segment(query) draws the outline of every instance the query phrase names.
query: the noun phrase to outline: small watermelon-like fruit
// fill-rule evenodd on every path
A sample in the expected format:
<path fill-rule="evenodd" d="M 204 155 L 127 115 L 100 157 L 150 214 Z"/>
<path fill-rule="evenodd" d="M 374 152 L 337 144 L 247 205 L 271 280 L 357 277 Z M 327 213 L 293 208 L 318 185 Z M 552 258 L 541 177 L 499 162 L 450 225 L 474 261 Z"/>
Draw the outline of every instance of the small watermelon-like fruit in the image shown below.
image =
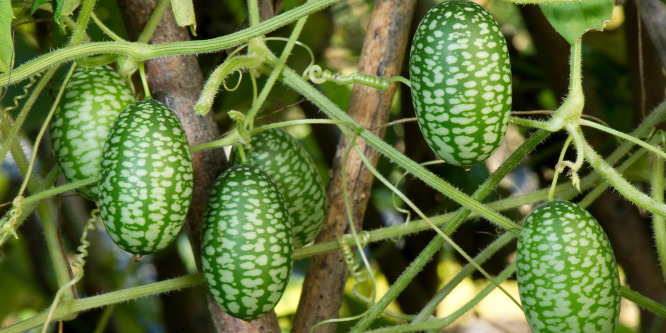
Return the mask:
<path fill-rule="evenodd" d="M 420 129 L 426 141 L 436 154 L 448 163 L 459 166 L 468 167 L 485 160 L 498 148 L 505 135 L 510 118 L 512 95 L 510 61 L 506 42 L 495 19 L 481 6 L 471 1 L 463 0 L 447 0 L 430 9 L 418 25 L 411 47 L 409 64 L 413 104 Z"/>
<path fill-rule="evenodd" d="M 185 132 L 179 120 L 173 111 L 158 101 L 151 98 L 132 104 L 120 113 L 112 126 L 103 151 L 99 184 L 99 198 L 100 216 L 110 236 L 119 247 L 126 251 L 136 255 L 150 254 L 163 249 L 174 240 L 184 223 L 190 204 L 193 185 L 193 173 L 189 147 Z"/>
<path fill-rule="evenodd" d="M 204 275 L 211 294 L 224 311 L 233 316 L 248 321 L 262 317 L 274 309 L 281 297 L 291 274 L 293 253 L 291 229 L 286 209 L 280 192 L 268 176 L 257 167 L 245 163 L 231 167 L 218 178 L 211 192 L 204 214 L 202 230 L 201 256 Z"/>
<path fill-rule="evenodd" d="M 520 297 L 525 315 L 533 332 L 548 332 L 557 333 L 568 332 L 603 333 L 614 332 L 618 322 L 620 307 L 620 283 L 616 261 L 608 239 L 598 222 L 585 210 L 573 203 L 562 201 L 552 201 L 534 210 L 527 219 L 520 233 L 517 248 L 517 278 Z"/>
<path fill-rule="evenodd" d="M 283 196 L 292 226 L 294 248 L 299 248 L 309 243 L 317 236 L 323 225 L 326 213 L 326 194 L 323 181 L 312 158 L 301 144 L 289 134 L 279 129 L 271 129 L 254 134 L 251 138 L 250 146 L 244 149 L 247 163 L 257 166 L 268 175 L 278 188 Z M 240 156 L 234 147 L 232 154 L 232 163 L 237 164 L 242 163 Z"/>
<path fill-rule="evenodd" d="M 75 70 L 67 84 L 59 106 L 53 116 L 50 127 L 52 146 L 55 159 L 66 180 L 72 182 L 83 180 L 98 176 L 103 146 L 111 125 L 120 112 L 135 100 L 131 89 L 118 73 L 108 66 L 89 68 L 79 66 Z M 96 184 L 78 188 L 79 193 L 91 200 L 97 200 L 98 194 Z"/>

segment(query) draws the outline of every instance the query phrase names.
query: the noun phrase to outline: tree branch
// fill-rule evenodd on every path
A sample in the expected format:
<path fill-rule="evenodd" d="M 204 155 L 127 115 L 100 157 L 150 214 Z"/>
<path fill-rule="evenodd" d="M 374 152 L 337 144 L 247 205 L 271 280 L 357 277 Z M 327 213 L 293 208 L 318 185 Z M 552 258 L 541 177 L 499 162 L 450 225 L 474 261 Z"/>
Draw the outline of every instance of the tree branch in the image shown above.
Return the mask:
<path fill-rule="evenodd" d="M 407 39 L 416 1 L 376 0 L 370 21 L 359 65 L 359 72 L 388 78 L 400 74 L 407 44 Z M 303 287 L 303 292 L 293 324 L 292 332 L 307 332 L 320 321 L 337 317 L 344 293 L 344 287 L 348 272 L 347 267 L 340 252 L 336 251 L 311 258 L 308 267 Z M 342 172 L 346 172 L 350 180 L 349 189 L 355 225 L 359 230 L 368 203 L 373 176 L 367 169 L 363 168 L 360 158 L 354 154 L 350 155 L 346 165 L 341 165 L 350 143 L 344 136 L 339 143 L 333 166 L 334 173 L 331 179 L 327 193 L 328 201 L 327 214 L 324 227 L 315 242 L 319 243 L 334 240 L 340 235 L 348 232 L 349 222 L 342 216 L 346 216 L 342 185 Z M 393 84 L 386 92 L 358 85 L 353 88 L 348 114 L 360 124 L 368 128 L 378 128 L 387 122 L 390 108 L 397 86 Z M 355 142 L 376 166 L 379 156 L 376 151 L 365 144 L 361 139 Z M 316 332 L 335 332 L 335 325 L 328 324 L 317 328 Z M 384 129 L 374 130 L 378 136 L 383 136 Z"/>

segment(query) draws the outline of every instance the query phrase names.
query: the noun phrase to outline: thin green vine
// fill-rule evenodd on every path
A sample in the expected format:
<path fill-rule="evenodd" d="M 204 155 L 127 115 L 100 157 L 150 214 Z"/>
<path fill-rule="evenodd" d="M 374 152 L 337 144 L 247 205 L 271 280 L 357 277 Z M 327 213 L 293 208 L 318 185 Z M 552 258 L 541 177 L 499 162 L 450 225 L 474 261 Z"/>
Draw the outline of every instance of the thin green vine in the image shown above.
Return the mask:
<path fill-rule="evenodd" d="M 76 24 L 72 32 L 70 41 L 70 45 L 79 45 L 83 40 L 85 33 L 89 20 L 94 8 L 96 0 L 84 0 L 81 7 L 79 11 L 79 15 L 77 19 Z"/>
<path fill-rule="evenodd" d="M 490 281 L 496 284 L 501 290 L 503 292 L 520 308 L 519 302 L 514 298 L 489 275 L 482 267 L 447 235 L 430 221 L 430 220 L 416 205 L 399 190 L 394 186 L 377 171 L 360 149 L 356 145 L 356 151 L 366 168 L 372 172 L 375 177 L 394 193 L 400 197 L 420 218 L 428 223 L 432 231 L 433 230 L 442 238 L 457 252 L 467 261 L 471 264 L 483 275 Z"/>
<path fill-rule="evenodd" d="M 137 39 L 137 42 L 142 43 L 148 43 L 152 37 L 164 14 L 169 6 L 171 2 L 170 0 L 159 0 L 140 34 Z"/>
<path fill-rule="evenodd" d="M 367 332 L 380 333 L 414 332 L 419 331 L 439 330 L 449 325 L 461 316 L 466 313 L 475 306 L 489 294 L 496 287 L 494 283 L 490 283 L 483 289 L 477 295 L 464 305 L 459 308 L 449 316 L 443 318 L 433 319 L 417 323 L 411 323 L 402 325 L 398 325 L 374 330 L 367 331 Z M 509 278 L 516 271 L 516 265 L 514 261 L 502 271 L 495 279 L 498 281 L 503 281 Z"/>
<path fill-rule="evenodd" d="M 655 243 L 659 260 L 661 265 L 662 276 L 665 282 L 666 280 L 666 220 L 662 215 L 653 214 L 652 220 L 653 224 Z M 650 180 L 652 198 L 656 201 L 662 203 L 664 202 L 664 159 L 653 154 L 651 157 L 652 161 L 651 168 L 651 182 Z"/>
<path fill-rule="evenodd" d="M 73 300 L 63 301 L 53 313 L 52 320 L 59 321 L 72 315 L 92 309 L 114 304 L 125 302 L 143 297 L 165 293 L 185 288 L 193 287 L 204 283 L 203 275 L 200 273 L 161 281 L 145 285 L 128 288 L 99 295 Z M 31 318 L 13 325 L 3 328 L 3 333 L 18 333 L 43 325 L 48 314 L 44 312 Z"/>
<path fill-rule="evenodd" d="M 432 314 L 445 297 L 461 282 L 476 270 L 476 267 L 469 262 L 455 276 L 442 287 L 432 299 L 428 302 L 411 322 L 413 324 L 426 321 L 432 317 Z M 511 233 L 504 233 L 497 238 L 473 259 L 479 264 L 482 264 L 511 241 L 515 239 L 515 235 Z"/>
<path fill-rule="evenodd" d="M 17 67 L 11 73 L 11 84 L 16 84 L 46 69 L 61 63 L 98 54 L 109 54 L 124 55 L 139 61 L 171 55 L 189 55 L 220 51 L 238 45 L 245 43 L 251 39 L 268 33 L 325 8 L 340 0 L 320 0 L 309 2 L 253 26 L 225 36 L 204 40 L 198 40 L 150 45 L 139 43 L 111 42 L 95 42 L 61 48 L 40 56 Z M 0 85 L 5 85 L 9 83 L 9 73 L 0 74 Z"/>

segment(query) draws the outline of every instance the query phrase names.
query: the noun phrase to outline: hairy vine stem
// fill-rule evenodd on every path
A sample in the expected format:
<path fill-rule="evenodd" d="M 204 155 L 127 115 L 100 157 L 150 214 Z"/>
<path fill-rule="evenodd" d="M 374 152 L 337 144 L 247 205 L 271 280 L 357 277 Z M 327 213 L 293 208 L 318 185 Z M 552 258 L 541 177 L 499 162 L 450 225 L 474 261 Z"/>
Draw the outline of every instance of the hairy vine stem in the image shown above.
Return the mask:
<path fill-rule="evenodd" d="M 17 67 L 11 72 L 11 84 L 16 84 L 40 72 L 57 64 L 93 55 L 104 54 L 114 54 L 128 56 L 137 61 L 142 61 L 153 58 L 174 55 L 188 55 L 220 51 L 244 43 L 253 38 L 266 34 L 327 7 L 340 0 L 319 0 L 308 2 L 291 10 L 243 30 L 221 37 L 205 40 L 198 40 L 183 42 L 174 42 L 155 45 L 148 45 L 141 43 L 107 42 L 96 42 L 66 47 L 50 52 Z M 0 85 L 5 85 L 9 83 L 10 76 L 8 73 L 0 74 Z"/>

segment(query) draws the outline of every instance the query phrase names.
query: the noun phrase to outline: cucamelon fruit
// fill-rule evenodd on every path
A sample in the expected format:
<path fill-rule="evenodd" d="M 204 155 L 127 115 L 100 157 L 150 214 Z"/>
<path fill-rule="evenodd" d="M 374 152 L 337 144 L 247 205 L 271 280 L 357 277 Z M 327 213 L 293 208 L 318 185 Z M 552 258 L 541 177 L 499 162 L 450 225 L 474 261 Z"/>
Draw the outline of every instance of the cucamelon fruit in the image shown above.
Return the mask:
<path fill-rule="evenodd" d="M 174 240 L 184 223 L 192 195 L 193 173 L 189 147 L 185 132 L 181 123 L 173 111 L 163 104 L 153 99 L 147 99 L 130 105 L 120 113 L 112 126 L 103 150 L 99 186 L 99 196 L 100 216 L 110 236 L 121 249 L 136 255 L 149 254 L 161 250 Z"/>
<path fill-rule="evenodd" d="M 62 98 L 50 124 L 50 131 L 53 153 L 57 164 L 66 180 L 72 182 L 98 176 L 103 146 L 112 123 L 123 109 L 134 101 L 132 91 L 118 73 L 108 66 L 89 68 L 78 66 L 67 83 Z M 97 200 L 98 194 L 96 182 L 95 184 L 79 188 L 78 192 L 90 200 Z"/>
<path fill-rule="evenodd" d="M 323 182 L 314 162 L 303 146 L 293 137 L 285 131 L 278 129 L 270 129 L 252 135 L 250 144 L 244 150 L 247 162 L 258 167 L 268 175 L 275 184 L 283 196 L 292 226 L 294 248 L 298 248 L 309 243 L 317 236 L 323 225 L 326 213 L 326 194 Z M 237 164 L 242 163 L 236 148 L 232 152 L 232 163 Z"/>
<path fill-rule="evenodd" d="M 202 229 L 201 253 L 204 276 L 212 296 L 225 312 L 235 317 L 248 321 L 262 317 L 271 311 L 279 301 L 291 275 L 293 250 L 291 231 L 287 213 L 281 194 L 268 176 L 257 167 L 246 164 L 240 164 L 231 167 L 218 178 L 211 192 L 204 214 Z"/>
<path fill-rule="evenodd" d="M 517 279 L 522 306 L 529 324 L 533 332 L 538 333 L 550 332 L 557 333 L 570 332 L 601 333 L 614 332 L 618 322 L 620 307 L 620 282 L 614 254 L 606 235 L 596 220 L 585 210 L 574 203 L 563 201 L 552 201 L 539 207 L 529 215 L 520 233 L 517 248 Z"/>
<path fill-rule="evenodd" d="M 510 61 L 506 42 L 497 22 L 484 8 L 473 2 L 465 0 L 448 0 L 437 5 L 428 11 L 418 26 L 412 42 L 409 63 L 412 97 L 418 124 L 427 143 L 444 161 L 457 166 L 468 167 L 485 160 L 498 148 L 506 132 L 510 116 L 512 97 Z"/>

